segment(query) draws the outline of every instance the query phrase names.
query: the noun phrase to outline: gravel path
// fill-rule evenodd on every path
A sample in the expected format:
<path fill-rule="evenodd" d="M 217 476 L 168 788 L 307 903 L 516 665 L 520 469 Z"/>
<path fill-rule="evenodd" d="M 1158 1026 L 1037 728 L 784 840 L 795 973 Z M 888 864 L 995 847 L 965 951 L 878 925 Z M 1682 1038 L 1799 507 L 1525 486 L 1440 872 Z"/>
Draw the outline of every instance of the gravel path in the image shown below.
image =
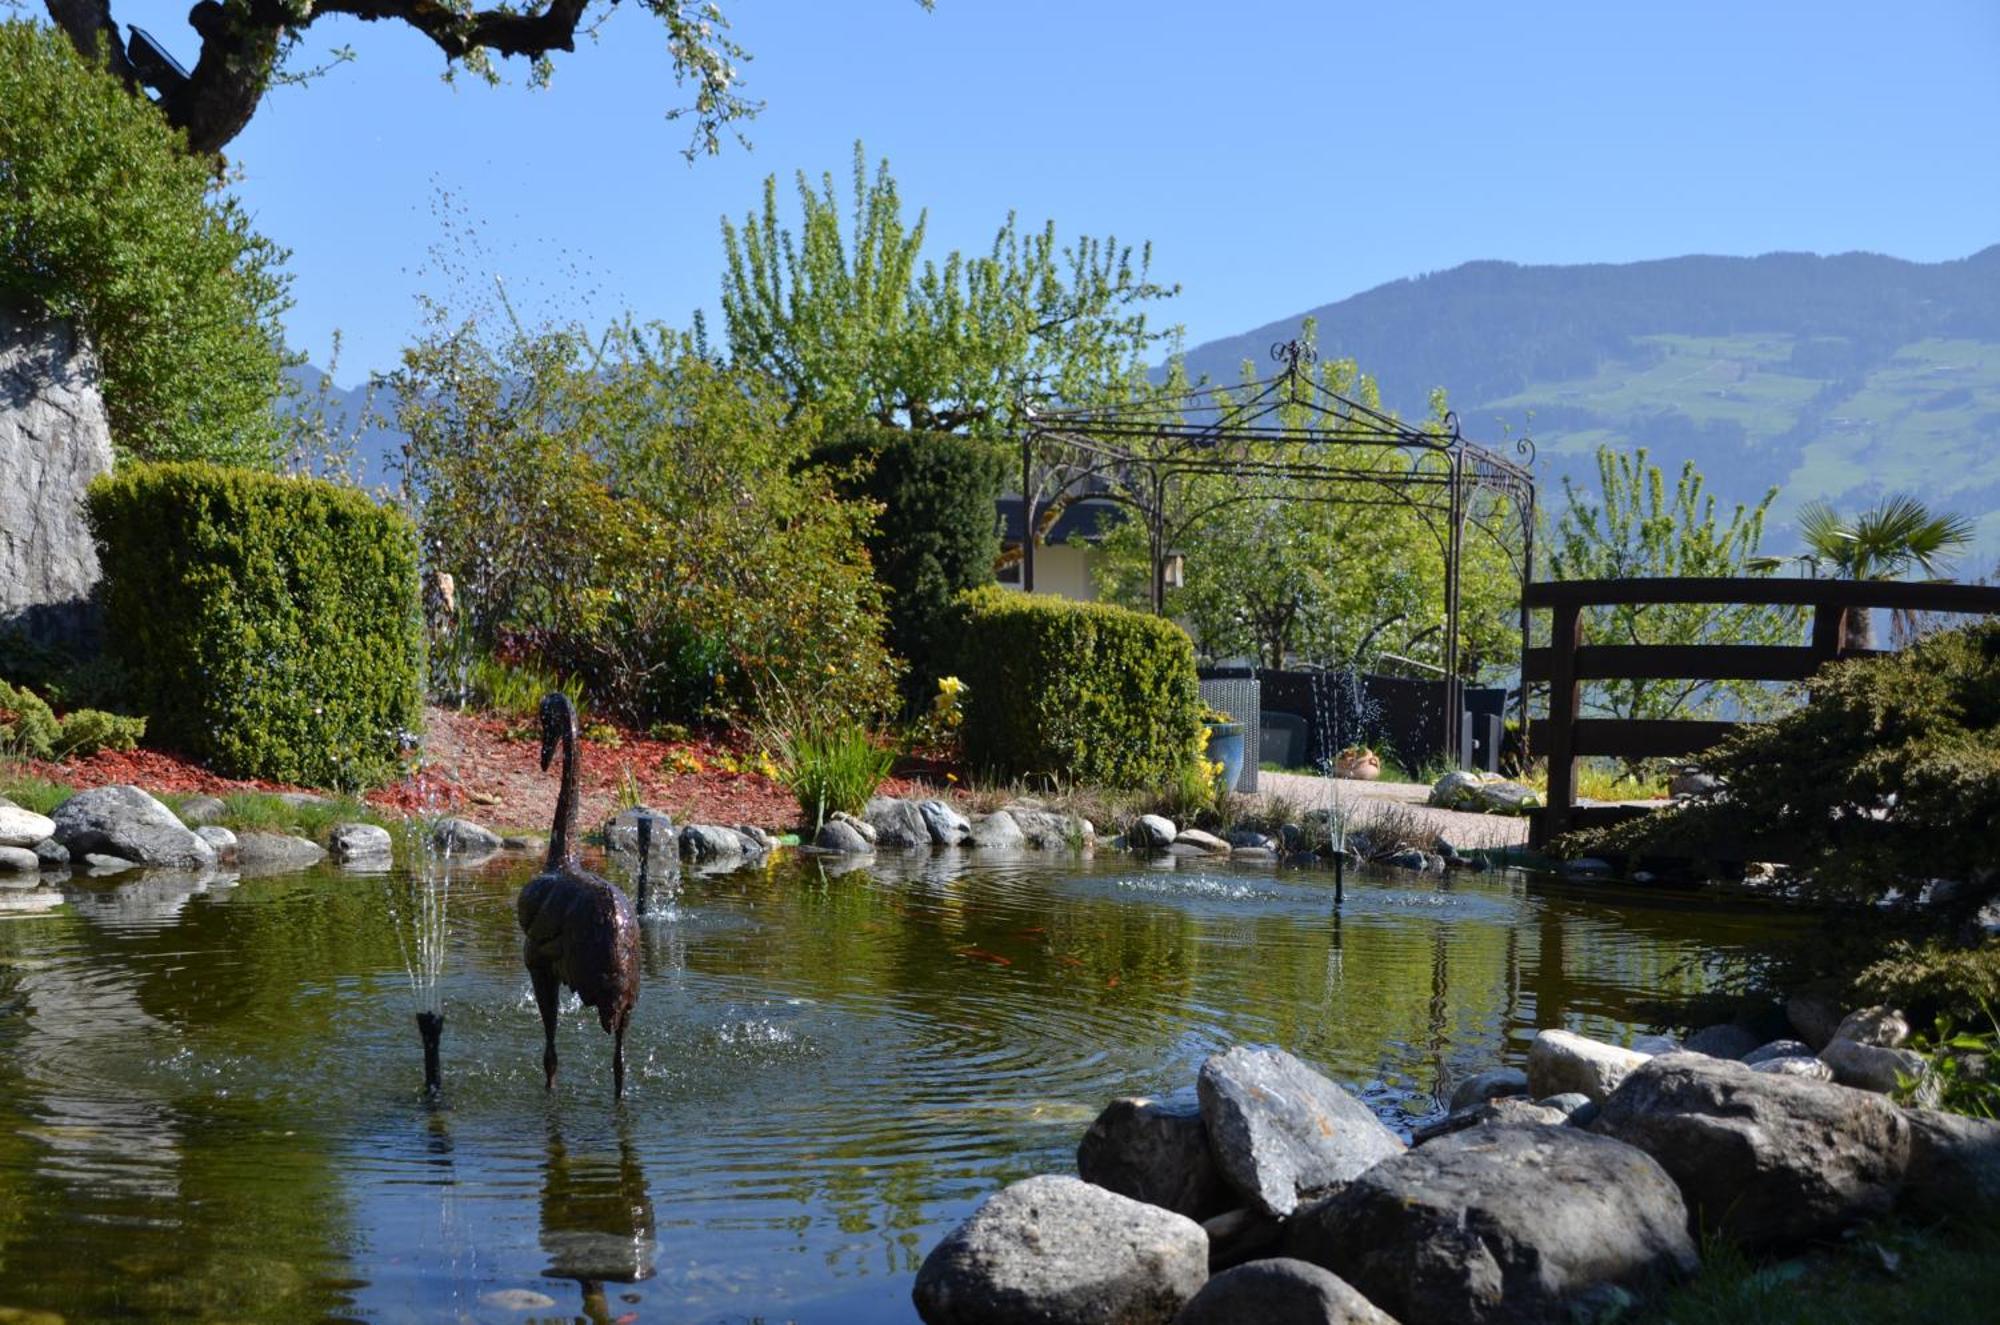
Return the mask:
<path fill-rule="evenodd" d="M 1336 802 L 1354 809 L 1356 827 L 1365 825 L 1378 807 L 1396 807 L 1399 814 L 1409 814 L 1459 849 L 1490 848 L 1526 845 L 1528 822 L 1520 817 L 1480 814 L 1434 808 L 1425 804 L 1430 788 L 1425 784 L 1351 780 L 1305 774 L 1259 771 L 1259 797 L 1291 800 L 1301 811 L 1332 807 Z"/>

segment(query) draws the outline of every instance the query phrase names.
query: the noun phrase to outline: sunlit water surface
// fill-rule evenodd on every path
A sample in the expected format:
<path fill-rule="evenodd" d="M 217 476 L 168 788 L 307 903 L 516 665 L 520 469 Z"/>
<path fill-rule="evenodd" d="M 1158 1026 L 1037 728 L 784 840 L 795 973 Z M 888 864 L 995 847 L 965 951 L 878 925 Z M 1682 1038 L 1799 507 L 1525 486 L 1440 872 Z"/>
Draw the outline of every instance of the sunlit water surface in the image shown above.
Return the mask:
<path fill-rule="evenodd" d="M 1355 875 L 1336 914 L 1330 874 L 1221 866 L 1152 868 L 1124 857 L 987 859 L 942 856 L 883 861 L 836 876 L 810 861 L 684 883 L 667 918 L 646 923 L 643 990 L 630 1035 L 633 1075 L 622 1107 L 610 1101 L 609 1039 L 572 999 L 559 1030 L 562 1075 L 553 1097 L 542 1091 L 538 1021 L 521 961 L 511 899 L 534 863 L 504 860 L 454 884 L 443 978 L 445 1096 L 425 1105 L 412 999 L 383 877 L 329 869 L 233 884 L 161 877 L 69 884 L 61 908 L 0 915 L 0 1307 L 55 1311 L 70 1319 L 376 1320 L 913 1321 L 909 1285 L 925 1251 L 988 1192 L 1030 1173 L 1072 1171 L 1078 1136 L 1109 1097 L 1187 1087 L 1206 1054 L 1236 1042 L 1279 1043 L 1364 1096 L 1395 1127 L 1434 1111 L 1453 1079 L 1498 1061 L 1518 1063 L 1539 1026 L 1629 1036 L 1640 1000 L 1738 975 L 1797 924 L 1778 913 L 1497 876 Z"/>

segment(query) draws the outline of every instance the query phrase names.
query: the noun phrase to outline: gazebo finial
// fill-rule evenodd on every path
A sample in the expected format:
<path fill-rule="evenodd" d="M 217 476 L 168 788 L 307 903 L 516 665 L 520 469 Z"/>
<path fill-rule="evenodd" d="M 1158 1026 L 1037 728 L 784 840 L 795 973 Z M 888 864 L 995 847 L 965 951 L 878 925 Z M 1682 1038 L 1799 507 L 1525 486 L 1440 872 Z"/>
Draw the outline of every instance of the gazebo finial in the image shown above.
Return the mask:
<path fill-rule="evenodd" d="M 1271 349 L 1272 360 L 1285 364 L 1289 373 L 1297 375 L 1302 367 L 1315 363 L 1319 357 L 1316 348 L 1308 343 L 1295 339 L 1287 341 L 1274 343 Z"/>

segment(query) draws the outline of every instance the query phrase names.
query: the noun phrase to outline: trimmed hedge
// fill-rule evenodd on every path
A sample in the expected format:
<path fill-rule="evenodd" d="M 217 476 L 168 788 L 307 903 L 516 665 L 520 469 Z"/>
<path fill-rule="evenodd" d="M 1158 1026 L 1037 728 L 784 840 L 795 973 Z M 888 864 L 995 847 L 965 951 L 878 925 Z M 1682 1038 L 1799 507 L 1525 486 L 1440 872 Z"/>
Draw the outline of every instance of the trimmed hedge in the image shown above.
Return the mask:
<path fill-rule="evenodd" d="M 1109 604 L 1077 602 L 989 587 L 961 594 L 952 607 L 958 647 L 957 674 L 966 684 L 962 732 L 968 760 L 981 773 L 1002 778 L 1046 777 L 1112 787 L 1157 788 L 1172 784 L 1198 755 L 1203 729 L 1194 647 L 1186 632 L 1170 621 Z"/>
<path fill-rule="evenodd" d="M 129 466 L 92 483 L 86 506 L 101 560 L 109 649 L 132 676 L 132 700 L 150 718 L 153 739 L 203 760 L 224 774 L 347 789 L 379 780 L 392 771 L 403 735 L 421 726 L 423 656 L 416 537 L 408 520 L 351 487 L 197 463 Z"/>
<path fill-rule="evenodd" d="M 818 448 L 813 457 L 842 475 L 835 482 L 844 497 L 871 499 L 882 507 L 867 543 L 877 578 L 887 590 L 888 644 L 908 665 L 902 680 L 906 709 L 918 709 L 934 696 L 936 681 L 955 665 L 948 616 L 958 593 L 992 583 L 1000 544 L 996 502 L 1002 486 L 1004 458 L 993 443 L 949 433 L 918 433 L 881 428 Z"/>

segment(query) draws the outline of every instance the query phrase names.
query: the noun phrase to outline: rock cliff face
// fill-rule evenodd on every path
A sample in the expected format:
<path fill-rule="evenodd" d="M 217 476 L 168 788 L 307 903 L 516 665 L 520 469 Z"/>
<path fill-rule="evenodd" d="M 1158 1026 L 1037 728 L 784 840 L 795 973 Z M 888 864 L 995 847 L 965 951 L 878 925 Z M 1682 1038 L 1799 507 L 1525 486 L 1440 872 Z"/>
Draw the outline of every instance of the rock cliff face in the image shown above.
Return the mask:
<path fill-rule="evenodd" d="M 113 453 L 94 355 L 70 326 L 32 320 L 11 307 L 0 305 L 0 629 L 17 629 L 42 642 L 86 649 L 94 645 L 98 626 L 89 596 L 100 575 L 96 553 L 84 520 L 81 497 L 92 478 L 111 469 Z"/>

